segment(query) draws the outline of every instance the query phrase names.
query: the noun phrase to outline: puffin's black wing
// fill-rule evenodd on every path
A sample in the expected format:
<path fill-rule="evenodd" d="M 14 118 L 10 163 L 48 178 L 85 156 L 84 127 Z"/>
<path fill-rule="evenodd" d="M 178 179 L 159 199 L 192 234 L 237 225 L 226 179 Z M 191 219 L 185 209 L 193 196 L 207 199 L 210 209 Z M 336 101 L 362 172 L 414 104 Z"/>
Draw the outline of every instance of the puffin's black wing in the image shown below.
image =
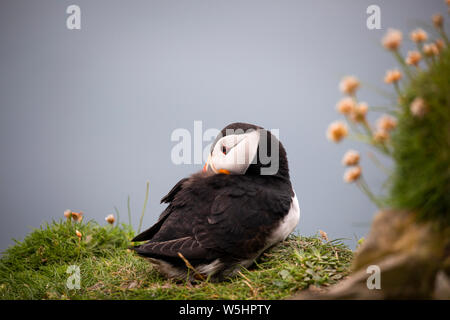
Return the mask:
<path fill-rule="evenodd" d="M 150 241 L 133 249 L 141 255 L 155 258 L 168 259 L 178 258 L 179 257 L 178 253 L 182 253 L 186 258 L 192 260 L 192 259 L 197 260 L 201 259 L 210 260 L 215 258 L 215 254 L 211 255 L 213 252 L 209 251 L 202 247 L 198 241 L 193 237 L 184 237 L 165 241 Z"/>
<path fill-rule="evenodd" d="M 250 187 L 248 185 L 244 188 L 236 188 L 230 187 L 220 193 L 216 196 L 206 220 L 202 223 L 199 223 L 194 229 L 195 235 L 201 246 L 207 249 L 219 249 L 229 255 L 239 258 L 248 258 L 254 256 L 254 254 L 265 247 L 268 239 L 281 220 L 288 212 L 290 208 L 291 200 L 290 187 L 281 189 L 260 185 Z"/>
<path fill-rule="evenodd" d="M 149 242 L 134 248 L 141 255 L 163 259 L 177 257 L 179 252 L 188 259 L 212 260 L 224 256 L 230 256 L 238 258 L 250 257 L 256 252 L 264 248 L 267 239 L 280 219 L 288 212 L 291 201 L 291 188 L 290 183 L 275 181 L 272 185 L 268 179 L 259 182 L 244 176 L 236 176 L 216 175 L 201 179 L 194 176 L 188 184 L 182 184 L 176 194 L 172 197 L 172 201 L 156 224 L 133 240 L 137 241 L 152 236 Z"/>
<path fill-rule="evenodd" d="M 183 182 L 184 184 L 187 180 L 188 182 L 188 178 L 183 178 L 170 190 L 168 194 L 161 199 L 160 203 L 169 203 L 173 200 L 176 195 L 182 188 Z"/>
<path fill-rule="evenodd" d="M 133 242 L 149 240 L 158 232 L 164 222 L 172 211 L 172 207 L 170 206 L 163 211 L 158 220 L 153 226 L 146 230 L 141 233 L 132 239 Z M 168 194 L 161 199 L 160 203 L 169 203 L 173 200 L 176 195 L 182 188 L 183 183 L 189 179 L 187 178 L 183 178 L 170 190 Z"/>

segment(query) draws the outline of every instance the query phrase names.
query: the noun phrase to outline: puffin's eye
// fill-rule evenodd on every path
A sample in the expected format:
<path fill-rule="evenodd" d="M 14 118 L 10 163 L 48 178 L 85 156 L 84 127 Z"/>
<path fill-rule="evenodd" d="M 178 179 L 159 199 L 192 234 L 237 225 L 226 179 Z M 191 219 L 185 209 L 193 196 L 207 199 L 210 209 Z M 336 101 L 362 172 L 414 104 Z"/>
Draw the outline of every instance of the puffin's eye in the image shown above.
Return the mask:
<path fill-rule="evenodd" d="M 226 155 L 227 151 L 226 147 L 224 146 L 222 146 L 222 153 Z"/>

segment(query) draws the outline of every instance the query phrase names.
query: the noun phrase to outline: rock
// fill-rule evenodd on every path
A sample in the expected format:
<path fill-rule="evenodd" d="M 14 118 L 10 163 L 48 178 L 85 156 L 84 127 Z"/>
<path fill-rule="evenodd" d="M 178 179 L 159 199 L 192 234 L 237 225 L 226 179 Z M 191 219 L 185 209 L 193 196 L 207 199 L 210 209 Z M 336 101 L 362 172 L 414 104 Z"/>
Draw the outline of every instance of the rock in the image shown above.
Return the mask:
<path fill-rule="evenodd" d="M 294 295 L 292 299 L 423 299 L 448 297 L 449 290 L 450 248 L 450 228 L 436 225 L 430 222 L 417 222 L 414 212 L 387 210 L 379 212 L 375 217 L 367 240 L 359 247 L 352 264 L 352 273 L 347 279 L 332 287 L 324 294 L 318 295 L 307 290 Z M 370 267 L 380 269 L 380 289 L 375 288 L 369 289 L 368 282 L 372 283 Z"/>

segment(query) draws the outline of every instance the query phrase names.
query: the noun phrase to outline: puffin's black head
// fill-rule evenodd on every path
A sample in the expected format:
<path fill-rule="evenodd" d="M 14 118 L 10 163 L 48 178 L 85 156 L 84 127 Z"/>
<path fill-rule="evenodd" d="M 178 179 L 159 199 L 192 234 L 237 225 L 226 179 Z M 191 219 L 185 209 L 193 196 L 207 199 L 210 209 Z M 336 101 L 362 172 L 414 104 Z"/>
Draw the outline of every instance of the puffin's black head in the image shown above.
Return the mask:
<path fill-rule="evenodd" d="M 210 154 L 202 171 L 211 171 L 217 174 L 254 175 L 275 175 L 289 178 L 289 171 L 286 153 L 284 148 L 279 140 L 267 130 L 261 127 L 255 125 L 244 123 L 232 123 L 224 128 L 212 144 Z"/>

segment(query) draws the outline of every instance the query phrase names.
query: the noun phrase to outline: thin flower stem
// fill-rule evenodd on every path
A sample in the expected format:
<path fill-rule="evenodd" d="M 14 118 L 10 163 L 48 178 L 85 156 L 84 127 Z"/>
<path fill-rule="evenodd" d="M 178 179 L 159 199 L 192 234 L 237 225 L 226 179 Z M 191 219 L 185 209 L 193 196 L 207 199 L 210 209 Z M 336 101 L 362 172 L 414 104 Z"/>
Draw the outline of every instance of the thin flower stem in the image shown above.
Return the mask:
<path fill-rule="evenodd" d="M 148 202 L 149 194 L 149 181 L 147 181 L 146 184 L 146 191 L 144 204 L 142 212 L 140 219 L 138 230 L 138 234 L 139 234 L 142 226 L 143 219 L 145 214 L 147 202 Z"/>
<path fill-rule="evenodd" d="M 379 207 L 380 207 L 380 202 L 379 200 L 371 191 L 363 176 L 361 176 L 360 181 L 362 185 L 373 202 Z"/>
<path fill-rule="evenodd" d="M 390 151 L 384 143 L 378 143 L 380 144 L 375 144 L 374 146 L 383 153 L 387 155 L 390 155 L 391 153 Z"/>
<path fill-rule="evenodd" d="M 77 253 L 77 261 L 79 261 L 81 257 L 81 241 L 80 238 L 78 242 Z"/>
<path fill-rule="evenodd" d="M 369 110 L 372 111 L 383 112 L 387 112 L 392 111 L 392 108 L 387 106 L 369 106 Z"/>
<path fill-rule="evenodd" d="M 369 198 L 378 208 L 381 208 L 381 204 L 380 202 L 374 195 L 370 190 L 363 177 L 362 176 L 358 179 L 357 184 L 360 188 Z"/>
<path fill-rule="evenodd" d="M 128 217 L 130 227 L 132 225 L 131 216 L 130 200 L 130 196 L 128 195 L 127 201 Z"/>
<path fill-rule="evenodd" d="M 422 42 L 418 42 L 417 44 L 416 42 L 416 45 L 418 52 L 422 52 L 423 50 L 423 44 Z"/>
<path fill-rule="evenodd" d="M 368 154 L 369 157 L 376 166 L 386 174 L 388 175 L 390 174 L 390 170 L 383 165 L 379 160 L 374 153 L 369 151 Z"/>
<path fill-rule="evenodd" d="M 433 58 L 431 57 L 429 57 L 425 55 L 424 59 L 423 59 L 425 62 L 427 66 L 427 67 L 431 67 L 431 66 L 433 63 Z"/>
<path fill-rule="evenodd" d="M 394 55 L 403 68 L 406 74 L 411 81 L 413 77 L 412 76 L 411 71 L 407 65 L 406 64 L 403 58 L 398 51 L 399 50 L 395 50 L 393 51 Z"/>
<path fill-rule="evenodd" d="M 119 225 L 120 217 L 119 211 L 116 206 L 114 206 L 114 210 L 115 210 L 117 216 L 117 220 L 116 224 L 117 226 Z"/>
<path fill-rule="evenodd" d="M 81 257 L 81 237 L 78 237 L 77 255 L 77 259 L 75 260 L 79 261 Z"/>
<path fill-rule="evenodd" d="M 368 136 L 371 137 L 372 137 L 372 131 L 369 125 L 365 119 L 362 123 L 364 128 L 365 129 Z"/>
<path fill-rule="evenodd" d="M 382 96 L 388 99 L 391 99 L 392 97 L 392 93 L 388 91 L 378 87 L 374 85 L 369 83 L 365 83 L 365 87 L 369 89 L 373 92 L 377 93 L 377 94 Z"/>
<path fill-rule="evenodd" d="M 353 131 L 358 134 L 361 134 L 357 127 L 356 127 L 351 119 L 350 120 L 348 116 L 346 116 L 346 120 L 350 127 L 352 131 Z"/>
<path fill-rule="evenodd" d="M 400 88 L 398 82 L 399 81 L 394 81 L 393 84 L 394 84 L 394 88 L 398 96 L 400 97 L 402 96 L 401 93 Z"/>
<path fill-rule="evenodd" d="M 362 142 L 367 144 L 371 144 L 371 142 L 369 138 L 366 135 L 358 133 L 354 133 L 356 134 L 350 134 L 348 137 L 349 140 L 352 140 L 358 142 Z"/>
<path fill-rule="evenodd" d="M 438 29 L 438 30 L 440 34 L 444 40 L 446 44 L 447 48 L 450 44 L 449 40 L 445 32 L 445 30 L 441 27 L 439 28 Z"/>
<path fill-rule="evenodd" d="M 437 57 L 433 56 L 431 58 L 431 65 L 434 65 L 436 62 L 436 58 Z"/>

